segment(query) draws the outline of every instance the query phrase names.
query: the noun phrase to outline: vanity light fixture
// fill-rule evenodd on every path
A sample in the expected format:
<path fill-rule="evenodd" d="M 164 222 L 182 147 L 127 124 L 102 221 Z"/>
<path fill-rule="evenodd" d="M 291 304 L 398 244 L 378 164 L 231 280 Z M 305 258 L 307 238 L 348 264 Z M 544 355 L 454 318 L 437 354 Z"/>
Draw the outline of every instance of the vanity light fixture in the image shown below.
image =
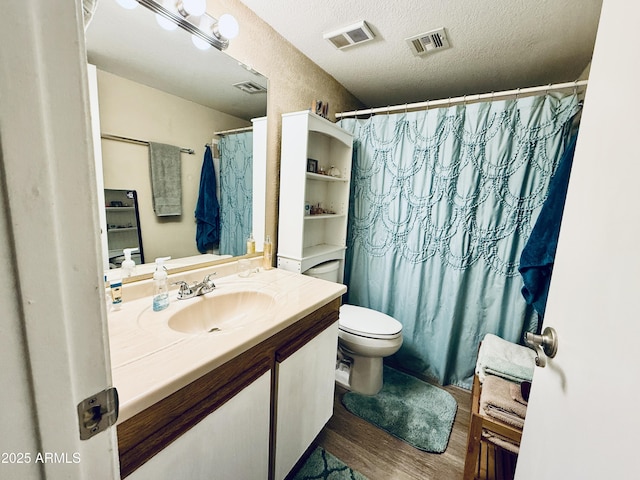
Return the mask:
<path fill-rule="evenodd" d="M 137 7 L 139 3 L 135 0 L 116 0 L 119 5 L 126 9 L 133 9 Z"/>
<path fill-rule="evenodd" d="M 229 14 L 223 14 L 220 18 L 217 23 L 213 28 L 218 30 L 218 34 L 225 38 L 230 39 L 237 37 L 239 30 L 239 25 L 237 21 L 233 15 Z M 216 33 L 214 30 L 214 35 Z"/>
<path fill-rule="evenodd" d="M 177 2 L 177 10 L 182 16 L 186 18 L 190 16 L 200 16 L 204 14 L 206 10 L 206 0 L 183 0 Z"/>
<path fill-rule="evenodd" d="M 117 0 L 123 7 L 131 2 L 143 5 L 155 13 L 158 23 L 167 30 L 175 29 L 177 25 L 191 34 L 194 45 L 203 50 L 213 46 L 220 50 L 225 50 L 229 44 L 229 39 L 236 37 L 239 31 L 238 23 L 232 15 L 228 14 L 222 15 L 219 20 L 206 13 L 206 0 Z"/>
<path fill-rule="evenodd" d="M 170 19 L 157 13 L 155 15 L 156 21 L 160 27 L 167 31 L 171 31 L 175 30 L 178 26 L 178 24 L 174 22 Z M 162 0 L 162 6 L 170 11 L 175 10 L 175 1 L 171 0 Z"/>
<path fill-rule="evenodd" d="M 197 26 L 201 31 L 206 32 L 210 32 L 212 29 L 212 18 L 207 15 L 202 15 Z M 201 38 L 195 35 L 191 35 L 192 42 L 198 49 L 203 50 L 208 50 L 211 46 L 210 44 Z"/>

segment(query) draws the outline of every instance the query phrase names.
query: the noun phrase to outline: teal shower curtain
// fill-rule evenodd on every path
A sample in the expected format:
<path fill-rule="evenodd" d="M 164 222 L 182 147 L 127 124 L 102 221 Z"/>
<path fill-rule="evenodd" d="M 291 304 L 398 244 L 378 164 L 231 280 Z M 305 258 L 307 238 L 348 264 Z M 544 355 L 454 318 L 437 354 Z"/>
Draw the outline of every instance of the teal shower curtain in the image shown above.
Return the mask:
<path fill-rule="evenodd" d="M 252 211 L 253 145 L 253 132 L 243 132 L 223 136 L 219 141 L 220 162 L 220 254 L 236 256 L 246 254 L 246 241 L 252 231 Z"/>
<path fill-rule="evenodd" d="M 344 119 L 339 124 L 354 135 L 354 156 L 345 278 L 348 288 L 348 303 L 372 308 L 391 315 L 403 324 L 404 343 L 396 358 L 403 366 L 443 384 L 453 384 L 470 388 L 478 346 L 485 333 L 492 333 L 519 344 L 524 332 L 535 329 L 536 319 L 521 295 L 522 280 L 518 272 L 519 257 L 546 197 L 549 183 L 567 142 L 573 118 L 579 108 L 576 95 L 548 95 L 473 104 L 409 113 L 375 116 L 365 120 Z"/>

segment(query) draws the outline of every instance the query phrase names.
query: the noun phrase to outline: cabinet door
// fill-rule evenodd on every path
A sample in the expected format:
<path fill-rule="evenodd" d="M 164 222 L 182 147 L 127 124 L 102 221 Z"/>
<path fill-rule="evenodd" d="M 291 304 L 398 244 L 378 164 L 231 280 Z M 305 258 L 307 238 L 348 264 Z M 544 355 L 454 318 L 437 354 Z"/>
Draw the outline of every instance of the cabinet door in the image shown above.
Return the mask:
<path fill-rule="evenodd" d="M 271 373 L 267 372 L 151 459 L 126 478 L 133 480 L 171 480 L 180 479 L 199 480 L 224 479 L 263 480 L 268 478 L 270 395 Z"/>
<path fill-rule="evenodd" d="M 338 333 L 338 322 L 336 322 L 283 361 L 276 363 L 277 400 L 276 410 L 275 480 L 281 480 L 286 476 L 333 414 L 333 408 L 335 381 L 335 371 Z"/>

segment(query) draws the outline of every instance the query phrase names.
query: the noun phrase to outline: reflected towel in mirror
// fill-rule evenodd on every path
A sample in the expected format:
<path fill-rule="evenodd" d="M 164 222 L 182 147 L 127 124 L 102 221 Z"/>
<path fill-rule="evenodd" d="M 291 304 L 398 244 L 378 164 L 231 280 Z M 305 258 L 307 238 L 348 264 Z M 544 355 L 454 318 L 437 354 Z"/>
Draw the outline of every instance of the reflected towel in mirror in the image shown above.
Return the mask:
<path fill-rule="evenodd" d="M 201 173 L 198 201 L 196 206 L 195 215 L 197 223 L 196 238 L 197 247 L 199 252 L 204 253 L 212 249 L 219 244 L 220 238 L 220 226 L 219 205 L 216 193 L 216 179 L 211 149 L 207 144 L 205 152 Z"/>
<path fill-rule="evenodd" d="M 153 206 L 156 216 L 179 216 L 182 214 L 181 161 L 181 156 L 180 147 L 161 143 L 149 142 L 150 162 L 150 171 L 153 201 Z"/>

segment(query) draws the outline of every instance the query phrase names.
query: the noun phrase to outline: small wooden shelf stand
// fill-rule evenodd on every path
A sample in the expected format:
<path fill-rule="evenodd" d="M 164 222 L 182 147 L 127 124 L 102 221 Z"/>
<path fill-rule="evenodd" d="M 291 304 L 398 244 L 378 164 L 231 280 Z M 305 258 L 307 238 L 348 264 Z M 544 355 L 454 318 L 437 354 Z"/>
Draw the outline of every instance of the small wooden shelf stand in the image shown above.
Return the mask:
<path fill-rule="evenodd" d="M 519 445 L 521 440 L 522 431 L 496 419 L 480 414 L 480 399 L 482 386 L 477 375 L 475 375 L 472 389 L 471 416 L 469 426 L 469 432 L 463 480 L 475 480 L 487 478 L 496 478 L 482 474 L 481 459 L 481 443 L 495 445 L 489 440 L 482 437 L 483 429 L 492 432 L 508 439 Z M 499 445 L 494 447 L 500 449 Z"/>

